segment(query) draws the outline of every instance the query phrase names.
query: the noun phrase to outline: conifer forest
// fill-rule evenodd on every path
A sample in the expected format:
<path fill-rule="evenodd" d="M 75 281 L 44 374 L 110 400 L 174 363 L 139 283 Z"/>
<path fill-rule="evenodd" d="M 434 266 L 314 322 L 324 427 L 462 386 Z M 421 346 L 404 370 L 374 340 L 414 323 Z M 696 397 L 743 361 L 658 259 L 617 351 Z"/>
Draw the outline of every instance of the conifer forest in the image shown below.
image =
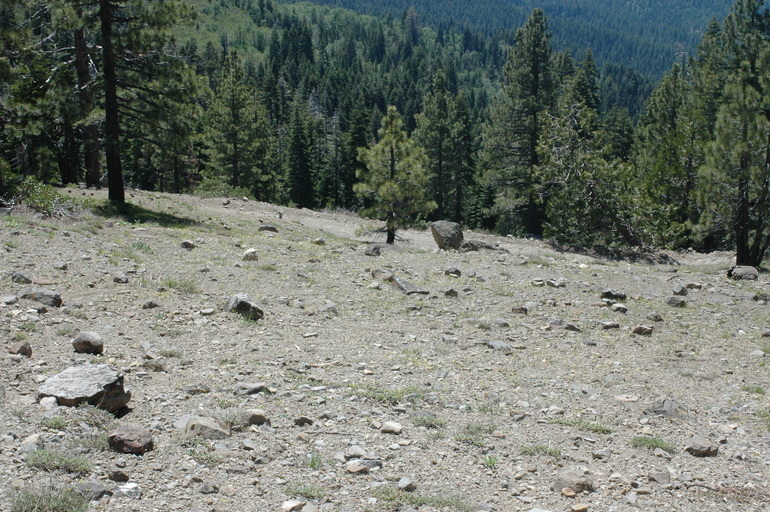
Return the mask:
<path fill-rule="evenodd" d="M 318 0 L 314 3 L 267 0 L 2 0 L 0 7 L 0 198 L 6 205 L 21 202 L 39 187 L 105 187 L 113 204 L 126 203 L 128 189 L 253 199 L 304 208 L 353 211 L 383 222 L 389 243 L 401 227 L 443 219 L 502 234 L 542 237 L 567 245 L 734 251 L 738 265 L 761 265 L 770 241 L 770 11 L 763 0 L 716 1 L 705 7 L 686 0 L 641 2 L 517 1 L 479 2 Z"/>

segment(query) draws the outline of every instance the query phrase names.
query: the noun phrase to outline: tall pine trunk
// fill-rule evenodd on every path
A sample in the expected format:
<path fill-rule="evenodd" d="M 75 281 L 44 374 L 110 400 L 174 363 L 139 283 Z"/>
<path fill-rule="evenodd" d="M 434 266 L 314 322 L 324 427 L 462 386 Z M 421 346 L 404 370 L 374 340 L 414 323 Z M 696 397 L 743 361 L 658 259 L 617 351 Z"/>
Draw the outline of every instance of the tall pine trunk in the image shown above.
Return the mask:
<path fill-rule="evenodd" d="M 105 149 L 108 177 L 108 196 L 110 201 L 121 203 L 125 203 L 125 195 L 122 172 L 119 139 L 119 121 L 117 87 L 116 60 L 113 44 L 113 24 L 114 20 L 112 11 L 113 7 L 108 0 L 100 0 L 100 14 L 104 64 L 105 100 Z"/>

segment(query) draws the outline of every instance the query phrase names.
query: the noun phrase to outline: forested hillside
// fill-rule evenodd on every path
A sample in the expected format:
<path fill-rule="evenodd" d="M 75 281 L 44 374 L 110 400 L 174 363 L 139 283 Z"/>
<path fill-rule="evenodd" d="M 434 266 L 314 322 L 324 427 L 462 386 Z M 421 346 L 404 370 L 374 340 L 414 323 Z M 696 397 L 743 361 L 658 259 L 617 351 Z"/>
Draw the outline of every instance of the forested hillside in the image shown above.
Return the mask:
<path fill-rule="evenodd" d="M 770 241 L 766 219 L 770 207 L 769 112 L 770 18 L 762 0 L 737 0 L 724 20 L 703 25 L 704 36 L 694 56 L 680 55 L 655 90 L 640 74 L 618 63 L 599 64 L 591 48 L 559 49 L 547 12 L 534 8 L 517 29 L 489 35 L 456 25 L 424 26 L 416 9 L 384 19 L 312 4 L 281 4 L 266 0 L 127 1 L 89 0 L 75 6 L 67 2 L 22 0 L 0 5 L 0 197 L 11 203 L 48 204 L 55 196 L 45 183 L 108 186 L 113 203 L 125 202 L 124 186 L 205 195 L 249 196 L 266 201 L 303 207 L 355 210 L 385 223 L 388 242 L 396 240 L 395 230 L 411 223 L 447 219 L 508 234 L 543 236 L 565 243 L 712 249 L 737 247 L 738 263 L 759 264 Z"/>
<path fill-rule="evenodd" d="M 710 20 L 723 18 L 731 4 L 731 0 L 715 0 L 707 2 L 691 0 L 659 0 L 645 1 L 623 0 L 496 0 L 470 1 L 419 0 L 318 0 L 317 3 L 344 7 L 363 13 L 381 16 L 400 16 L 413 6 L 421 23 L 435 27 L 458 27 L 492 35 L 503 29 L 512 31 L 523 24 L 534 8 L 543 8 L 554 34 L 553 43 L 556 49 L 571 48 L 575 53 L 591 47 L 599 63 L 625 63 L 642 74 L 658 77 L 672 65 L 674 59 L 683 52 L 693 55 L 705 27 Z"/>

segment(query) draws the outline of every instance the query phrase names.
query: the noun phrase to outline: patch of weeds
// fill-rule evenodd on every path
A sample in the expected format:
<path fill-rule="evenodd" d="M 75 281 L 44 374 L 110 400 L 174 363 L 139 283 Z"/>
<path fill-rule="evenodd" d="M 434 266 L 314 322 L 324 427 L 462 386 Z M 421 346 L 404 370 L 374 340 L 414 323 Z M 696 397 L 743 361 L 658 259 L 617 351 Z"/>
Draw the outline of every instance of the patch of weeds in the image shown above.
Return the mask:
<path fill-rule="evenodd" d="M 181 445 L 186 448 L 189 456 L 199 464 L 208 467 L 215 467 L 223 462 L 223 458 L 215 453 L 213 451 L 202 439 L 196 436 L 191 436 L 183 439 Z"/>
<path fill-rule="evenodd" d="M 63 430 L 67 427 L 67 423 L 66 419 L 60 416 L 54 416 L 56 417 L 44 418 L 41 422 L 41 426 L 53 430 Z"/>
<path fill-rule="evenodd" d="M 84 475 L 91 472 L 91 465 L 88 459 L 56 451 L 51 451 L 44 449 L 39 449 L 30 453 L 27 457 L 26 462 L 29 467 L 40 469 L 51 472 L 56 471 L 60 471 Z"/>
<path fill-rule="evenodd" d="M 39 328 L 37 324 L 34 322 L 26 322 L 20 326 L 20 330 L 27 332 L 37 332 Z"/>
<path fill-rule="evenodd" d="M 490 413 L 494 412 L 498 409 L 501 402 L 500 398 L 494 398 L 484 402 L 477 406 L 477 411 L 485 413 Z"/>
<path fill-rule="evenodd" d="M 88 320 L 88 316 L 84 311 L 76 309 L 73 309 L 67 308 L 65 312 L 66 315 L 83 320 Z"/>
<path fill-rule="evenodd" d="M 549 456 L 554 457 L 559 457 L 561 454 L 560 449 L 544 445 L 528 445 L 521 447 L 520 451 L 522 455 L 536 455 L 540 454 Z"/>
<path fill-rule="evenodd" d="M 761 348 L 762 352 L 766 354 L 770 354 L 770 344 L 766 344 L 768 345 L 765 345 Z"/>
<path fill-rule="evenodd" d="M 770 411 L 760 411 L 756 413 L 758 417 L 762 420 L 766 429 L 770 430 Z"/>
<path fill-rule="evenodd" d="M 278 270 L 276 265 L 271 263 L 266 263 L 268 264 L 263 264 L 256 267 L 260 270 L 265 271 L 274 271 Z"/>
<path fill-rule="evenodd" d="M 486 446 L 485 436 L 490 434 L 496 430 L 495 425 L 489 424 L 487 425 L 479 423 L 470 423 L 464 427 L 462 431 L 455 436 L 456 440 L 470 445 L 482 448 Z"/>
<path fill-rule="evenodd" d="M 220 358 L 217 362 L 221 365 L 236 365 L 238 362 L 238 358 L 234 356 L 229 357 Z"/>
<path fill-rule="evenodd" d="M 66 327 L 61 327 L 56 330 L 57 335 L 63 336 L 66 337 L 73 337 L 77 335 L 78 331 L 79 330 L 72 326 L 64 326 Z"/>
<path fill-rule="evenodd" d="M 638 436 L 631 439 L 630 444 L 634 447 L 644 447 L 652 450 L 657 449 L 661 449 L 672 454 L 676 451 L 675 446 L 657 437 L 643 436 Z"/>
<path fill-rule="evenodd" d="M 482 462 L 484 466 L 489 469 L 495 469 L 498 461 L 498 457 L 493 455 L 486 455 Z"/>
<path fill-rule="evenodd" d="M 552 424 L 556 424 L 575 427 L 582 431 L 587 431 L 598 434 L 609 434 L 613 432 L 612 428 L 600 424 L 581 420 L 561 419 L 556 419 L 549 422 Z"/>
<path fill-rule="evenodd" d="M 10 491 L 10 507 L 13 512 L 86 512 L 89 507 L 89 499 L 83 494 L 70 487 L 57 487 L 53 485 L 47 485 L 37 488 L 27 488 Z"/>
<path fill-rule="evenodd" d="M 29 337 L 28 333 L 22 331 L 18 331 L 14 333 L 13 339 L 16 341 L 23 341 L 28 339 Z"/>
<path fill-rule="evenodd" d="M 400 491 L 392 487 L 386 487 L 384 486 L 377 489 L 374 494 L 378 499 L 393 506 L 391 509 L 395 509 L 406 506 L 419 507 L 426 506 L 444 509 L 445 507 L 451 510 L 456 510 L 460 512 L 471 512 L 478 508 L 464 501 L 463 497 L 450 495 L 446 496 L 421 496 L 414 493 Z"/>
<path fill-rule="evenodd" d="M 487 323 L 489 322 L 480 321 L 477 325 L 478 328 L 485 331 L 490 331 L 492 328 L 491 324 Z"/>
<path fill-rule="evenodd" d="M 446 437 L 444 430 L 440 429 L 432 431 L 429 435 L 429 438 L 434 441 L 437 441 Z"/>
<path fill-rule="evenodd" d="M 107 431 L 113 428 L 116 421 L 115 416 L 107 411 L 87 404 L 85 404 L 78 407 L 78 413 L 81 422 L 100 430 Z"/>
<path fill-rule="evenodd" d="M 165 286 L 170 289 L 174 289 L 180 292 L 190 294 L 197 293 L 198 291 L 196 280 L 192 278 L 186 278 L 178 279 L 170 278 L 165 281 Z"/>
<path fill-rule="evenodd" d="M 741 389 L 746 392 L 761 395 L 765 395 L 766 393 L 765 389 L 761 386 L 757 385 L 744 385 Z"/>
<path fill-rule="evenodd" d="M 386 390 L 371 386 L 361 386 L 353 383 L 350 387 L 356 394 L 382 403 L 393 404 L 398 404 L 407 396 L 411 395 L 422 396 L 417 386 L 408 386 L 400 389 L 392 390 Z"/>
<path fill-rule="evenodd" d="M 96 452 L 107 451 L 109 448 L 108 436 L 106 432 L 101 432 L 103 433 L 82 435 L 75 439 L 69 445 L 74 448 L 83 450 L 87 452 Z"/>
<path fill-rule="evenodd" d="M 160 350 L 158 354 L 162 357 L 167 358 L 181 358 L 183 353 L 179 350 L 175 349 L 166 349 L 164 350 Z"/>
<path fill-rule="evenodd" d="M 414 417 L 412 421 L 415 427 L 424 427 L 430 429 L 443 429 L 446 425 L 447 421 L 442 418 L 436 416 L 428 415 L 420 415 Z"/>
<path fill-rule="evenodd" d="M 154 254 L 154 253 L 149 245 L 145 243 L 139 241 L 135 241 L 131 243 L 131 249 L 137 251 L 143 252 L 149 254 Z"/>
<path fill-rule="evenodd" d="M 299 496 L 309 499 L 320 499 L 327 495 L 327 491 L 321 486 L 296 482 L 290 482 L 285 486 L 284 491 L 287 495 L 296 497 Z"/>
<path fill-rule="evenodd" d="M 320 469 L 323 465 L 323 459 L 320 454 L 316 452 L 311 452 L 307 457 L 307 466 L 311 469 Z"/>
<path fill-rule="evenodd" d="M 19 247 L 19 245 L 16 241 L 12 240 L 6 240 L 4 243 L 5 246 L 10 249 L 14 249 Z"/>

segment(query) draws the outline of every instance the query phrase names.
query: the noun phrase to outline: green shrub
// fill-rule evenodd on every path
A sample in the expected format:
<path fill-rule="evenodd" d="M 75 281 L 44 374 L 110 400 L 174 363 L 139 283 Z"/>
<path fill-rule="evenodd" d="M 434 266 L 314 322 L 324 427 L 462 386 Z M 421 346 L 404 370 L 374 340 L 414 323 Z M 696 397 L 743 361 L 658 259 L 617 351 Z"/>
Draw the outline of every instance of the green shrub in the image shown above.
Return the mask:
<path fill-rule="evenodd" d="M 17 198 L 21 203 L 34 210 L 46 216 L 57 216 L 62 217 L 71 216 L 79 213 L 81 209 L 76 202 L 58 193 L 55 188 L 50 185 L 42 183 L 33 177 L 27 177 L 16 189 Z"/>
<path fill-rule="evenodd" d="M 89 501 L 87 497 L 73 489 L 68 487 L 56 487 L 51 485 L 35 489 L 28 488 L 15 490 L 10 492 L 10 508 L 12 512 L 84 512 L 88 510 Z"/>
<path fill-rule="evenodd" d="M 47 471 L 60 471 L 84 475 L 91 472 L 91 464 L 87 459 L 61 452 L 40 449 L 32 452 L 28 455 L 26 462 L 29 467 L 40 469 Z"/>
<path fill-rule="evenodd" d="M 217 178 L 204 178 L 195 190 L 194 195 L 207 198 L 216 197 L 245 197 L 253 199 L 253 195 L 246 189 L 241 187 L 233 187 L 222 180 Z"/>

